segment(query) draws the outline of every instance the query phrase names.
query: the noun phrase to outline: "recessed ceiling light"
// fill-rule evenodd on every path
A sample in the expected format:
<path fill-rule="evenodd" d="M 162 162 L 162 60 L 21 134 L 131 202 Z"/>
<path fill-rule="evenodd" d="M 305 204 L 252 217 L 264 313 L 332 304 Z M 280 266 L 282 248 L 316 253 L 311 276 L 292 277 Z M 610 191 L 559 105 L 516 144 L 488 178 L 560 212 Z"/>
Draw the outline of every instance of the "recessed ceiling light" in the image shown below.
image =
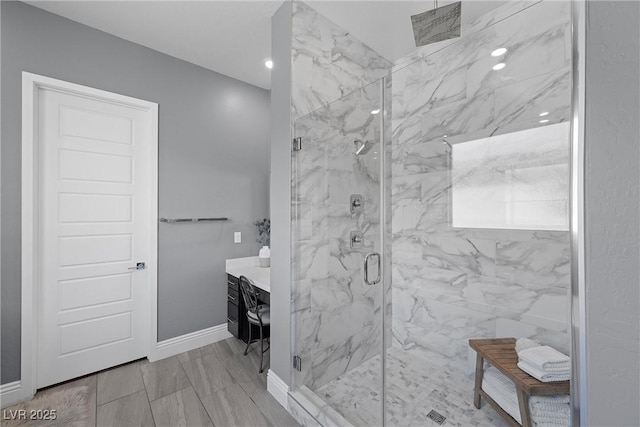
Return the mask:
<path fill-rule="evenodd" d="M 381 110 L 379 109 L 375 109 L 371 111 L 371 114 L 375 115 L 380 113 Z"/>
<path fill-rule="evenodd" d="M 540 120 L 539 123 L 546 123 L 550 121 L 547 119 L 542 119 L 544 120 Z"/>
<path fill-rule="evenodd" d="M 549 112 L 543 112 L 538 115 L 541 117 L 543 117 L 549 115 Z"/>
<path fill-rule="evenodd" d="M 495 50 L 491 53 L 492 58 L 493 57 L 498 57 L 504 55 L 507 51 L 507 49 L 505 48 L 499 48 Z"/>
<path fill-rule="evenodd" d="M 493 66 L 492 69 L 496 71 L 499 70 L 503 69 L 506 65 L 505 63 L 498 63 Z"/>
<path fill-rule="evenodd" d="M 273 62 L 270 58 L 266 58 L 264 63 L 265 65 L 268 69 L 272 69 L 273 67 Z"/>

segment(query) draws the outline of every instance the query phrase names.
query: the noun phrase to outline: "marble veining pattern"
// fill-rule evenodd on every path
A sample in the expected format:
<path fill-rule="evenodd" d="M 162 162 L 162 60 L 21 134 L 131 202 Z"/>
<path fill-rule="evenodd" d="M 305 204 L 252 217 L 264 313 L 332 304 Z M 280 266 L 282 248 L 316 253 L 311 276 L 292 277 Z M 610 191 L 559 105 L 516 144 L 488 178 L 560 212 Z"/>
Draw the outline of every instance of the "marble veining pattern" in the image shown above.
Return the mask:
<path fill-rule="evenodd" d="M 293 1 L 292 30 L 292 118 L 296 119 L 314 111 L 354 91 L 387 75 L 391 69 L 392 63 L 378 54 L 347 31 L 338 26 L 312 8 L 300 1 Z"/>
<path fill-rule="evenodd" d="M 380 250 L 380 201 L 378 156 L 379 150 L 379 121 L 370 111 L 379 108 L 380 84 L 371 84 L 354 90 L 349 94 L 295 121 L 295 135 L 303 138 L 304 149 L 293 156 L 295 179 L 292 189 L 293 198 L 294 274 L 295 286 L 292 293 L 294 334 L 294 350 L 303 360 L 302 372 L 296 375 L 296 384 L 316 388 L 373 356 L 378 351 L 382 324 L 379 288 L 364 285 L 362 267 L 365 253 Z M 363 213 L 351 214 L 349 207 L 350 194 L 362 194 L 365 208 Z M 353 230 L 362 231 L 364 239 L 362 248 L 351 248 L 349 237 Z M 356 140 L 373 142 L 373 147 L 366 154 L 356 155 Z"/>
<path fill-rule="evenodd" d="M 405 352 L 392 346 L 387 352 L 387 423 L 392 426 L 439 426 L 426 416 L 432 408 L 446 417 L 445 426 L 507 426 L 500 416 L 485 402 L 480 410 L 473 407 L 473 380 L 467 376 L 462 376 L 457 373 Z M 381 380 L 380 357 L 376 356 L 320 388 L 316 392 L 320 398 L 342 414 L 351 424 L 361 426 L 373 426 L 380 425 L 381 401 Z"/>
<path fill-rule="evenodd" d="M 441 140 L 444 134 L 452 144 L 516 132 L 538 126 L 540 111 L 549 111 L 550 124 L 567 121 L 570 101 L 570 53 L 569 2 L 519 1 L 506 3 L 462 30 L 462 37 L 425 46 L 395 64 L 386 110 L 392 115 L 387 129 L 390 146 L 356 157 L 353 140 L 379 140 L 379 122 L 369 113 L 379 106 L 379 85 L 367 84 L 386 74 L 392 65 L 304 4 L 294 2 L 292 114 L 295 136 L 302 136 L 304 149 L 292 155 L 293 285 L 292 299 L 293 351 L 303 358 L 302 371 L 295 375 L 293 387 L 308 386 L 355 425 L 378 425 L 367 416 L 375 413 L 379 359 L 375 360 L 380 344 L 381 312 L 393 317 L 390 326 L 394 344 L 389 357 L 390 389 L 396 388 L 397 397 L 389 403 L 395 425 L 429 425 L 422 412 L 427 401 L 453 425 L 502 425 L 498 416 L 471 407 L 469 337 L 529 336 L 567 352 L 569 342 L 567 325 L 569 273 L 568 232 L 558 231 L 452 227 L 452 180 L 450 150 Z M 375 236 L 380 234 L 379 216 L 381 204 L 387 210 L 392 245 L 384 250 L 391 262 L 387 307 L 381 307 L 379 293 L 362 285 L 362 256 L 369 250 L 381 251 Z M 389 158 L 391 181 L 390 204 L 379 201 L 379 172 L 373 157 L 382 153 Z M 492 71 L 491 50 L 507 46 L 506 68 L 499 73 Z M 354 193 L 364 194 L 365 214 L 350 215 L 347 198 Z M 364 248 L 349 249 L 348 231 L 357 229 L 364 231 Z M 323 418 L 331 408 L 326 405 L 312 416 Z"/>
<path fill-rule="evenodd" d="M 567 122 L 570 110 L 570 51 L 569 2 L 514 2 L 497 8 L 462 30 L 461 38 L 418 48 L 413 55 L 396 62 L 393 75 L 392 104 L 392 204 L 392 327 L 394 344 L 414 356 L 456 372 L 467 373 L 471 367 L 467 340 L 474 337 L 515 336 L 533 337 L 564 351 L 568 350 L 569 241 L 567 231 L 477 228 L 455 221 L 461 212 L 471 220 L 480 221 L 479 204 L 494 193 L 482 192 L 483 180 L 492 175 L 456 174 L 456 160 L 442 138 L 453 145 L 454 156 L 460 147 L 488 137 L 510 138 L 513 133 L 541 127 L 539 112 L 548 111 L 549 124 Z M 538 154 L 495 145 L 490 153 L 482 149 L 483 159 L 470 160 L 468 171 L 477 171 L 477 164 L 498 174 L 503 169 L 510 170 L 531 189 L 526 195 L 533 206 L 540 206 L 542 199 L 564 198 L 564 206 L 561 201 L 555 226 L 566 215 L 568 135 L 566 131 L 565 144 L 557 138 L 552 148 L 530 141 Z M 473 188 L 472 195 L 479 198 L 476 204 L 460 204 L 459 185 L 466 179 Z M 535 165 L 557 168 L 556 175 L 545 172 L 547 192 L 539 190 L 545 185 L 531 169 Z M 489 53 L 498 46 L 509 49 L 502 59 L 493 58 Z M 490 68 L 501 60 L 508 65 L 497 73 Z"/>

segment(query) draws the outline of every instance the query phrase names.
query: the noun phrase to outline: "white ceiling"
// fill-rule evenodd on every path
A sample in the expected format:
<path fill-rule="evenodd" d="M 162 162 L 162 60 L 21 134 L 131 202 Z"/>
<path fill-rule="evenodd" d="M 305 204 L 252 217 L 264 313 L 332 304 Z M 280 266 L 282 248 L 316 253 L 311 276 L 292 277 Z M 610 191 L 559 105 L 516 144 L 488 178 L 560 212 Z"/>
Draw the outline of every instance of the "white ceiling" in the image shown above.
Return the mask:
<path fill-rule="evenodd" d="M 147 47 L 266 89 L 270 88 L 270 72 L 264 65 L 264 59 L 270 56 L 271 17 L 283 2 L 281 0 L 245 1 L 238 0 L 232 1 L 205 0 L 201 1 L 66 1 L 40 0 L 26 3 Z M 411 27 L 410 16 L 434 8 L 434 1 L 399 1 L 395 0 L 377 1 L 314 0 L 306 2 L 336 23 L 353 34 L 384 57 L 393 61 L 411 52 L 415 47 Z M 463 22 L 468 22 L 505 1 L 490 1 L 465 0 L 463 7 Z M 439 6 L 451 3 L 451 0 L 441 0 Z"/>
<path fill-rule="evenodd" d="M 271 17 L 283 1 L 25 1 L 32 5 L 133 42 L 263 88 L 270 88 L 270 72 L 264 65 L 264 59 L 270 56 Z"/>
<path fill-rule="evenodd" d="M 310 0 L 306 3 L 358 38 L 381 55 L 390 60 L 394 61 L 409 54 L 416 49 L 410 17 L 434 8 L 434 0 L 398 0 L 376 1 Z M 472 21 L 490 10 L 503 4 L 507 1 L 463 0 L 461 21 L 463 25 Z M 455 2 L 459 0 L 441 0 L 437 2 L 439 7 Z"/>

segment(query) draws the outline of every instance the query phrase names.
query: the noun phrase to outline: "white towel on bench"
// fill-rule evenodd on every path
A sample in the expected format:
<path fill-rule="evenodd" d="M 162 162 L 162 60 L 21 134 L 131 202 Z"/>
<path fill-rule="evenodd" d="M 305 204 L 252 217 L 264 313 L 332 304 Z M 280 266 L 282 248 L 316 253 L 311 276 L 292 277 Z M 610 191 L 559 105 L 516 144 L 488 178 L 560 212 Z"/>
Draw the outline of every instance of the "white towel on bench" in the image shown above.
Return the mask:
<path fill-rule="evenodd" d="M 539 346 L 525 349 L 518 353 L 519 360 L 527 362 L 530 364 L 543 370 L 554 370 L 570 368 L 570 358 L 562 353 L 549 346 Z"/>
<path fill-rule="evenodd" d="M 520 361 L 517 365 L 520 369 L 542 382 L 566 381 L 570 379 L 571 371 L 570 369 L 566 369 L 563 371 L 559 371 L 549 372 L 541 369 L 537 366 L 531 364 L 525 361 Z"/>
<path fill-rule="evenodd" d="M 528 399 L 531 418 L 533 423 L 538 423 L 539 426 L 545 426 L 568 427 L 570 420 L 570 416 L 569 395 L 558 395 L 556 396 L 532 396 Z M 494 367 L 490 366 L 484 372 L 482 384 L 482 389 L 506 412 L 521 424 L 521 418 L 515 384 L 504 374 Z"/>

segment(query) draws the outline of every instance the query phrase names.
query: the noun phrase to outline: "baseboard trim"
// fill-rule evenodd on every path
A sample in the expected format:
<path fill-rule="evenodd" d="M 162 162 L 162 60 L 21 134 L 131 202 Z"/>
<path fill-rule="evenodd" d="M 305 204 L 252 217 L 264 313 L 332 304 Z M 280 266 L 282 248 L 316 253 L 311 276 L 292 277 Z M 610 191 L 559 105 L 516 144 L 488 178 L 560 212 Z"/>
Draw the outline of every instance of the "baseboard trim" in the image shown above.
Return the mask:
<path fill-rule="evenodd" d="M 152 362 L 166 358 L 188 351 L 201 347 L 232 337 L 227 328 L 227 323 L 225 323 L 208 328 L 162 341 L 157 344 L 154 354 L 148 356 L 149 360 Z"/>
<path fill-rule="evenodd" d="M 269 368 L 267 375 L 267 391 L 286 409 L 288 409 L 288 400 L 289 386 L 276 374 Z"/>
<path fill-rule="evenodd" d="M 33 398 L 32 394 L 23 389 L 22 384 L 20 380 L 0 385 L 0 407 L 2 408 Z"/>

